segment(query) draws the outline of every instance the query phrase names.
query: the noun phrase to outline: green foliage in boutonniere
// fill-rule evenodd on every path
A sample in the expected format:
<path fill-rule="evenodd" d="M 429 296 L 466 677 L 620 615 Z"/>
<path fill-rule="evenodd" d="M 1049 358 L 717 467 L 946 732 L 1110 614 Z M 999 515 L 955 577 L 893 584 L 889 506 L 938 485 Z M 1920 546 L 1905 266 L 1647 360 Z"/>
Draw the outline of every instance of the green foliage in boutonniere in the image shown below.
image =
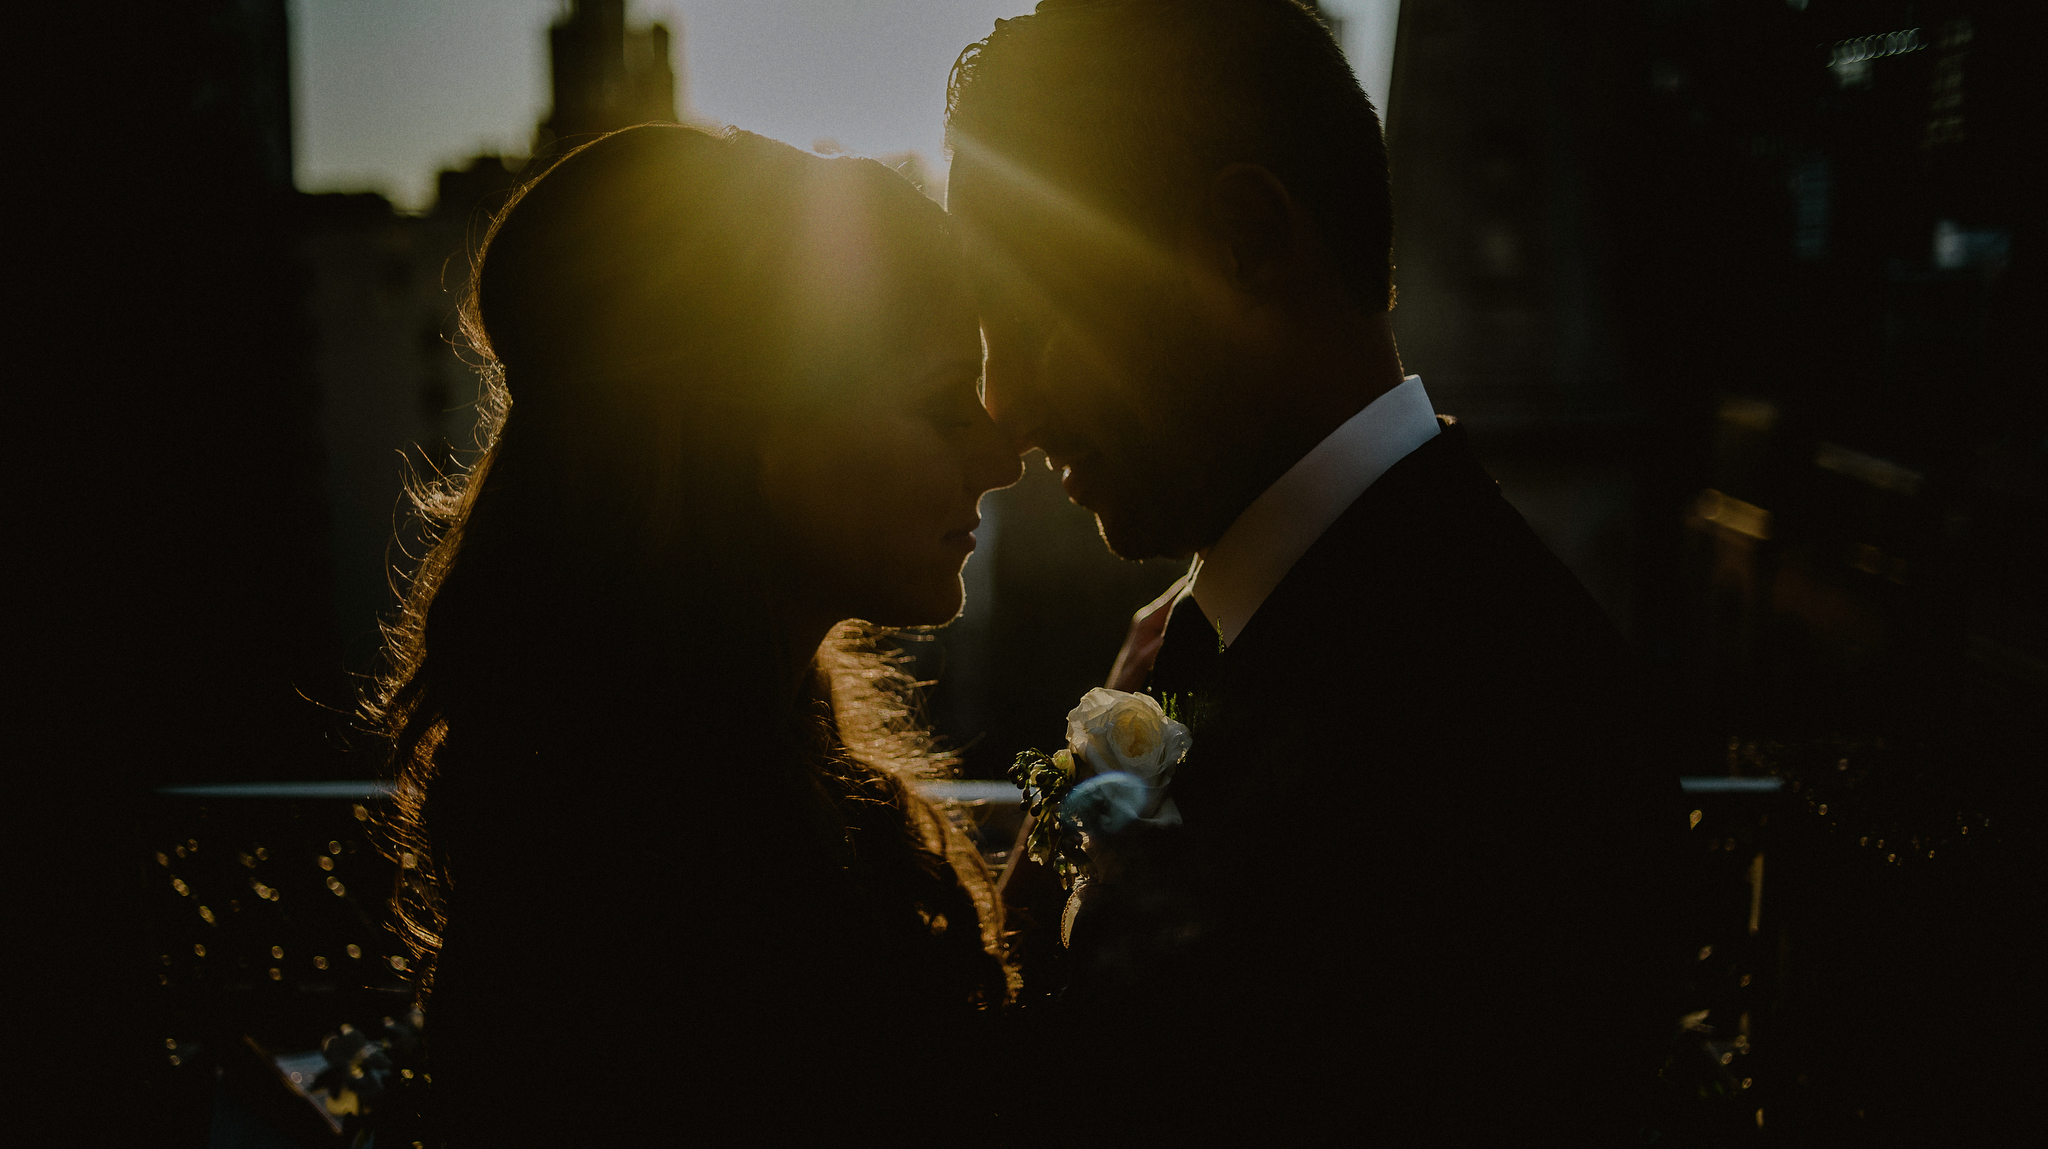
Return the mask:
<path fill-rule="evenodd" d="M 1061 815 L 1059 807 L 1073 788 L 1076 772 L 1072 751 L 1063 749 L 1051 755 L 1035 749 L 1019 753 L 1008 773 L 1023 794 L 1024 803 L 1034 822 L 1026 843 L 1026 852 L 1032 862 L 1053 866 L 1066 889 L 1072 890 L 1076 882 L 1087 877 L 1091 871 L 1078 827 Z"/>
<path fill-rule="evenodd" d="M 1029 860 L 1054 867 L 1064 886 L 1071 891 L 1094 874 L 1089 851 L 1137 822 L 1177 824 L 1180 816 L 1165 795 L 1173 773 L 1193 742 L 1186 725 L 1168 716 L 1156 698 L 1098 687 L 1088 692 L 1068 715 L 1067 747 L 1053 754 L 1031 749 L 1018 755 L 1009 771 L 1034 822 L 1025 843 Z M 1093 776 L 1076 784 L 1083 771 Z"/>
<path fill-rule="evenodd" d="M 1181 723 L 1192 731 L 1202 729 L 1211 725 L 1220 713 L 1220 708 L 1213 696 L 1205 692 L 1191 692 L 1182 694 L 1169 694 L 1162 696 L 1161 702 L 1163 710 L 1168 719 Z"/>

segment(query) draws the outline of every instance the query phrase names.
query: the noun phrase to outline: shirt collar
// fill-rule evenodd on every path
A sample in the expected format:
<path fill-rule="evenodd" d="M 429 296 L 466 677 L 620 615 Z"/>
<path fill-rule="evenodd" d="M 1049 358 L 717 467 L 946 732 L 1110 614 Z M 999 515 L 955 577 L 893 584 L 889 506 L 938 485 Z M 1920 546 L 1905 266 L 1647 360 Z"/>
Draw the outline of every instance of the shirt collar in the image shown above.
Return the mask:
<path fill-rule="evenodd" d="M 1358 412 L 1312 449 L 1245 509 L 1215 544 L 1199 555 L 1191 566 L 1188 591 L 1228 645 L 1234 642 L 1249 621 L 1298 560 L 1366 489 L 1396 463 L 1440 432 L 1434 411 L 1419 376 L 1412 375 Z"/>

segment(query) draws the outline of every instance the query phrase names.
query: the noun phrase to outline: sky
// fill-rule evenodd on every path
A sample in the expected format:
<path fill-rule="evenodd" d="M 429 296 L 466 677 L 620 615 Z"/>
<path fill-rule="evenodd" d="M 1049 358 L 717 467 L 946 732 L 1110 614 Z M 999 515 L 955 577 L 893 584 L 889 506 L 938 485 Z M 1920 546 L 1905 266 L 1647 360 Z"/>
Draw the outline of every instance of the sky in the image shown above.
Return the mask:
<path fill-rule="evenodd" d="M 549 104 L 546 28 L 568 5 L 568 0 L 289 0 L 293 49 L 295 144 L 298 185 L 306 191 L 382 191 L 405 211 L 430 207 L 435 173 L 483 150 L 523 155 Z M 678 34 L 675 50 L 687 113 L 805 146 L 826 138 L 855 153 L 886 156 L 915 150 L 936 165 L 942 158 L 944 89 L 949 68 L 962 46 L 986 35 L 997 18 L 1026 13 L 1036 0 L 628 0 L 628 24 L 660 20 Z M 1324 7 L 1343 19 L 1345 46 L 1369 94 L 1384 109 L 1397 0 L 1329 0 Z"/>

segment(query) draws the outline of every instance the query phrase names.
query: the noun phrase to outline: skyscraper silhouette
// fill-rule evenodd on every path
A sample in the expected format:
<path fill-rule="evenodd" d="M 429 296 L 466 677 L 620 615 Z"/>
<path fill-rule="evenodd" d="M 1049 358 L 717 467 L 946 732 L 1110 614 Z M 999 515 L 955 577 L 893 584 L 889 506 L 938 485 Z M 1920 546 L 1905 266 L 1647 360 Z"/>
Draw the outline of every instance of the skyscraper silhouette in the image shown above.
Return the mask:
<path fill-rule="evenodd" d="M 545 156 L 606 132 L 641 123 L 677 121 L 678 80 L 671 62 L 670 30 L 659 21 L 635 30 L 626 26 L 623 0 L 575 0 L 567 16 L 549 28 L 553 106 L 536 133 L 534 155 Z"/>

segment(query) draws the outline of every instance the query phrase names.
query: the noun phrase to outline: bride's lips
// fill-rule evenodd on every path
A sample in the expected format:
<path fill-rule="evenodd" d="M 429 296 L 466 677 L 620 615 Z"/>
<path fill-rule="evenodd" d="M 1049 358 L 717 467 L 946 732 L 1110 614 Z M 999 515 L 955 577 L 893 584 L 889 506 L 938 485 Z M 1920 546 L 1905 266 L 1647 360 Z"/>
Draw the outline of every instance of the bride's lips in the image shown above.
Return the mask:
<path fill-rule="evenodd" d="M 980 521 L 978 515 L 975 520 L 963 526 L 948 530 L 942 537 L 942 541 L 949 546 L 961 547 L 970 552 L 975 548 L 977 541 L 974 531 L 979 525 Z"/>

